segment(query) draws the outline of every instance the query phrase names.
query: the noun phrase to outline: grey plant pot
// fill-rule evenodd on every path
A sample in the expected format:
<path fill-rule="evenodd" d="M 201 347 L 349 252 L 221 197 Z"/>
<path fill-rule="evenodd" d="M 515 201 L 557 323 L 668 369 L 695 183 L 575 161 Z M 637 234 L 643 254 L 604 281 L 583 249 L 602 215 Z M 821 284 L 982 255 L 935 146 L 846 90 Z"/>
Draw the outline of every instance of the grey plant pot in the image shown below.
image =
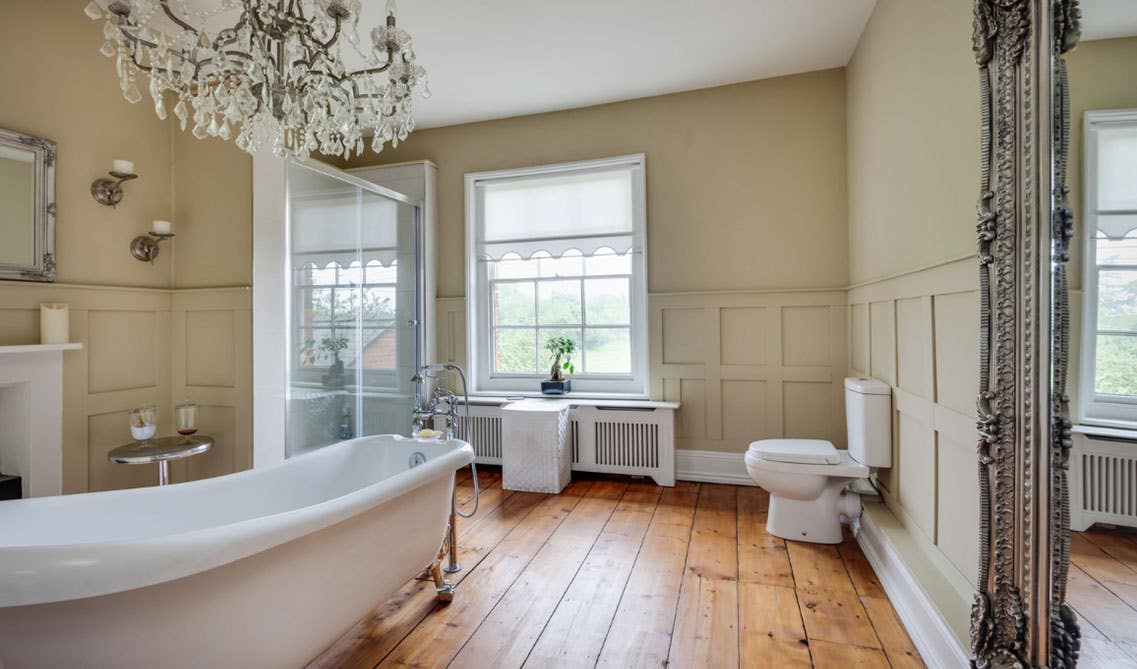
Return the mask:
<path fill-rule="evenodd" d="M 541 393 L 547 395 L 563 395 L 571 392 L 571 380 L 567 379 L 563 381 L 550 381 L 546 380 L 541 382 Z"/>

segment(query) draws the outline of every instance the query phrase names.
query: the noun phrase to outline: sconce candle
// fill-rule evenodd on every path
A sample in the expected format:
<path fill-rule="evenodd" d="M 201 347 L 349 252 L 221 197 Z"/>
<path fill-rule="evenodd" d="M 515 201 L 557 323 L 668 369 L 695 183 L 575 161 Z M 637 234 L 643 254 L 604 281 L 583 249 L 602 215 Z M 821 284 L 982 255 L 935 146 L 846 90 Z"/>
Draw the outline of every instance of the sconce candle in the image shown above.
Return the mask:
<path fill-rule="evenodd" d="M 151 233 L 159 235 L 165 235 L 172 234 L 172 224 L 170 221 L 160 220 L 153 220 L 151 227 Z"/>
<path fill-rule="evenodd" d="M 40 337 L 42 344 L 63 344 L 69 342 L 69 308 L 67 304 L 56 304 L 48 303 L 40 305 L 41 309 Z"/>
<path fill-rule="evenodd" d="M 133 162 L 127 160 L 117 159 L 113 161 L 113 167 L 112 171 L 121 174 L 134 174 L 134 166 Z"/>

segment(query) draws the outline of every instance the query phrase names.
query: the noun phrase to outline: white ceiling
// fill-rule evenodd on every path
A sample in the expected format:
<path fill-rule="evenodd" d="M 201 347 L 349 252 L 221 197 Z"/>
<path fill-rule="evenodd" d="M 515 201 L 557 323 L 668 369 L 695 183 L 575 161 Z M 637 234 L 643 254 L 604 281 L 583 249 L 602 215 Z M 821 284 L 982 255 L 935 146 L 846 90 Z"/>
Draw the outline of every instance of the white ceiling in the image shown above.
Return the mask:
<path fill-rule="evenodd" d="M 1137 0 L 1080 0 L 1083 28 L 1082 40 L 1107 39 L 1137 35 Z"/>
<path fill-rule="evenodd" d="M 432 98 L 414 100 L 417 126 L 430 127 L 564 109 L 823 69 L 847 65 L 876 0 L 539 0 L 399 0 L 398 25 L 411 33 L 420 65 L 426 67 Z M 363 0 L 360 33 L 384 20 L 384 0 Z"/>

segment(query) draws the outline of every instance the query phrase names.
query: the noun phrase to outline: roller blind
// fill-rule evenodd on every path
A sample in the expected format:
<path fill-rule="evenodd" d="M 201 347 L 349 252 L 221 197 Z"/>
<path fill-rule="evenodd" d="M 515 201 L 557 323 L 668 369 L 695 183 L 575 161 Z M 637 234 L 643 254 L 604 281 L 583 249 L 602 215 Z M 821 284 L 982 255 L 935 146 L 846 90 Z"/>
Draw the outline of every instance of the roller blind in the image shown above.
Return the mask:
<path fill-rule="evenodd" d="M 638 164 L 508 178 L 477 182 L 476 193 L 481 212 L 478 234 L 479 256 L 481 260 L 499 260 L 510 252 L 526 259 L 541 250 L 557 258 L 572 248 L 587 256 L 604 247 L 621 254 L 638 250 L 640 235 L 635 226 L 635 174 Z"/>

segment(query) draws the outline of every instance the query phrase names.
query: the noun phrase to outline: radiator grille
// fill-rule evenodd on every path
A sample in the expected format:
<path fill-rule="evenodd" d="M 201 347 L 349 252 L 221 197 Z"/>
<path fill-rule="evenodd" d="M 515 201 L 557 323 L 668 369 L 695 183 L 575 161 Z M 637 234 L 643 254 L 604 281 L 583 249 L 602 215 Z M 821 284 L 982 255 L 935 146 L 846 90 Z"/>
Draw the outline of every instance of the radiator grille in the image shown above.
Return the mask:
<path fill-rule="evenodd" d="M 1084 453 L 1082 462 L 1083 486 L 1083 510 L 1122 516 L 1137 517 L 1137 459 L 1091 453 Z"/>
<path fill-rule="evenodd" d="M 602 465 L 643 468 L 657 468 L 659 455 L 659 432 L 658 425 L 653 423 L 609 422 L 596 421 L 595 426 L 596 450 L 596 463 Z"/>
<path fill-rule="evenodd" d="M 459 430 L 464 440 L 469 442 L 474 448 L 476 458 L 501 458 L 501 416 L 483 416 L 475 415 L 470 417 L 472 438 L 466 437 L 464 428 Z"/>
<path fill-rule="evenodd" d="M 572 463 L 576 464 L 580 462 L 580 457 L 579 422 L 575 420 L 569 420 L 569 437 L 571 452 Z"/>

